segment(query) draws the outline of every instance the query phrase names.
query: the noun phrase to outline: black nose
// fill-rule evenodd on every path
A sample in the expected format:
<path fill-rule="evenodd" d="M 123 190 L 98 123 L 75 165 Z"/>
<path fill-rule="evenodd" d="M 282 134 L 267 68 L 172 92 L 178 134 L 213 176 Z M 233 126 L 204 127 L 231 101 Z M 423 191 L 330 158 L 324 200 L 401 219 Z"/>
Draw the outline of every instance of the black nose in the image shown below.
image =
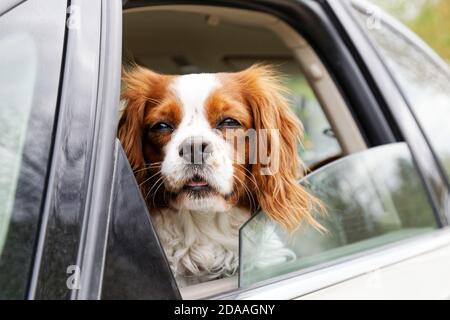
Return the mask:
<path fill-rule="evenodd" d="M 193 136 L 195 137 L 190 137 L 184 140 L 181 145 L 179 151 L 179 156 L 189 163 L 194 164 L 201 164 L 210 156 L 211 152 L 211 148 L 210 143 L 200 136 Z"/>

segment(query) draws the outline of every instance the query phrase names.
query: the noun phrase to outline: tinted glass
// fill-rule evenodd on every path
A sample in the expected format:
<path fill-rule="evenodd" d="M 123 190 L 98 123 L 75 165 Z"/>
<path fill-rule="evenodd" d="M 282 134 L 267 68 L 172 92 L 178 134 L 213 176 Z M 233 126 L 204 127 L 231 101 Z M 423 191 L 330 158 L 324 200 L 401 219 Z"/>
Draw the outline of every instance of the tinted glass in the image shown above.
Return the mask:
<path fill-rule="evenodd" d="M 429 56 L 419 49 L 405 36 L 389 25 L 378 19 L 376 24 L 369 23 L 374 18 L 360 11 L 356 11 L 364 27 L 382 56 L 386 64 L 402 89 L 412 109 L 447 173 L 450 178 L 450 126 L 448 125 L 450 117 L 450 68 L 443 68 L 432 61 Z"/>
<path fill-rule="evenodd" d="M 177 286 L 165 257 L 163 249 L 160 245 L 148 211 L 137 184 L 132 169 L 122 148 L 119 146 L 115 170 L 114 191 L 109 234 L 103 274 L 102 299 L 156 299 L 160 300 L 171 299 L 181 299 Z"/>
<path fill-rule="evenodd" d="M 29 0 L 0 16 L 0 128 L 2 133 L 0 137 L 0 298 L 22 298 L 25 293 L 35 240 L 48 163 L 58 89 L 64 35 L 66 2 L 58 0 Z"/>
<path fill-rule="evenodd" d="M 427 232 L 437 227 L 434 214 L 421 180 L 417 172 L 407 145 L 402 143 L 375 148 L 343 158 L 318 170 L 301 182 L 324 203 L 327 211 L 326 215 L 317 217 L 319 221 L 328 231 L 323 234 L 306 225 L 300 227 L 295 233 L 290 235 L 281 227 L 269 219 L 264 212 L 260 212 L 241 229 L 240 286 L 246 286 L 256 282 L 328 262 L 377 247 Z"/>

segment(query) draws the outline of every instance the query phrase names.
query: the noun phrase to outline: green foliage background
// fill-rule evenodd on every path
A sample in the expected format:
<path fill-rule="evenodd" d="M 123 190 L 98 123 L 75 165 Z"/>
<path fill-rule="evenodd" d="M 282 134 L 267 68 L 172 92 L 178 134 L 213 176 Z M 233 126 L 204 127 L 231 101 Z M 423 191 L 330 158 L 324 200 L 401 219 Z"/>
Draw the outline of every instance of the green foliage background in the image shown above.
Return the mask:
<path fill-rule="evenodd" d="M 371 2 L 379 6 L 387 12 L 400 20 L 415 32 L 426 42 L 442 57 L 450 63 L 450 0 L 371 0 Z"/>

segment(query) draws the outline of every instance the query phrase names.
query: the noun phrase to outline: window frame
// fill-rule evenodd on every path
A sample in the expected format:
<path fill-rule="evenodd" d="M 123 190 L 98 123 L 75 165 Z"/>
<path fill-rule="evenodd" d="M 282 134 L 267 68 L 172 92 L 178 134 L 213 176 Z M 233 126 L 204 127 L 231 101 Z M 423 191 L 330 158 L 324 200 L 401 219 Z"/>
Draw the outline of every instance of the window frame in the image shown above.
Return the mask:
<path fill-rule="evenodd" d="M 303 296 L 314 292 L 371 272 L 376 271 L 429 252 L 450 245 L 450 231 L 447 227 L 446 229 L 437 229 L 431 232 L 372 249 L 332 261 L 321 265 L 315 266 L 284 275 L 281 275 L 245 288 L 241 288 L 225 293 L 209 297 L 208 299 L 218 299 L 222 300 L 239 299 L 263 300 L 272 299 L 286 300 L 299 298 Z"/>
<path fill-rule="evenodd" d="M 48 185 L 43 208 L 37 247 L 27 299 L 99 299 L 100 296 L 111 200 L 113 189 L 113 176 L 115 163 L 117 120 L 119 104 L 121 61 L 121 2 L 117 0 L 100 0 L 88 2 L 81 0 L 70 0 L 68 4 L 66 18 L 66 39 L 63 69 L 61 71 L 61 83 L 59 111 L 54 138 L 54 147 L 49 169 Z M 80 283 L 74 282 L 75 288 L 68 288 L 69 280 L 78 278 Z M 68 268 L 76 265 L 82 273 Z"/>

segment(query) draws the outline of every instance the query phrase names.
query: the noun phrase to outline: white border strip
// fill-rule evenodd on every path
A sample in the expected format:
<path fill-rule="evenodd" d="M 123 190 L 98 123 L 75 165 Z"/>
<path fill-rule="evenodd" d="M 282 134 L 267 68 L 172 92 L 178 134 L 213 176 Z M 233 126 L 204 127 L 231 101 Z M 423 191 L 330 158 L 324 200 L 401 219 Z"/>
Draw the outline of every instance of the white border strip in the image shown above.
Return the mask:
<path fill-rule="evenodd" d="M 420 255 L 446 246 L 450 246 L 450 228 L 446 228 L 431 232 L 422 236 L 402 242 L 397 245 L 382 249 L 376 252 L 346 261 L 333 266 L 316 270 L 312 272 L 296 276 L 253 289 L 248 290 L 240 293 L 236 292 L 230 294 L 217 297 L 219 299 L 246 299 L 265 300 L 271 299 L 282 300 L 293 299 L 350 279 Z"/>

